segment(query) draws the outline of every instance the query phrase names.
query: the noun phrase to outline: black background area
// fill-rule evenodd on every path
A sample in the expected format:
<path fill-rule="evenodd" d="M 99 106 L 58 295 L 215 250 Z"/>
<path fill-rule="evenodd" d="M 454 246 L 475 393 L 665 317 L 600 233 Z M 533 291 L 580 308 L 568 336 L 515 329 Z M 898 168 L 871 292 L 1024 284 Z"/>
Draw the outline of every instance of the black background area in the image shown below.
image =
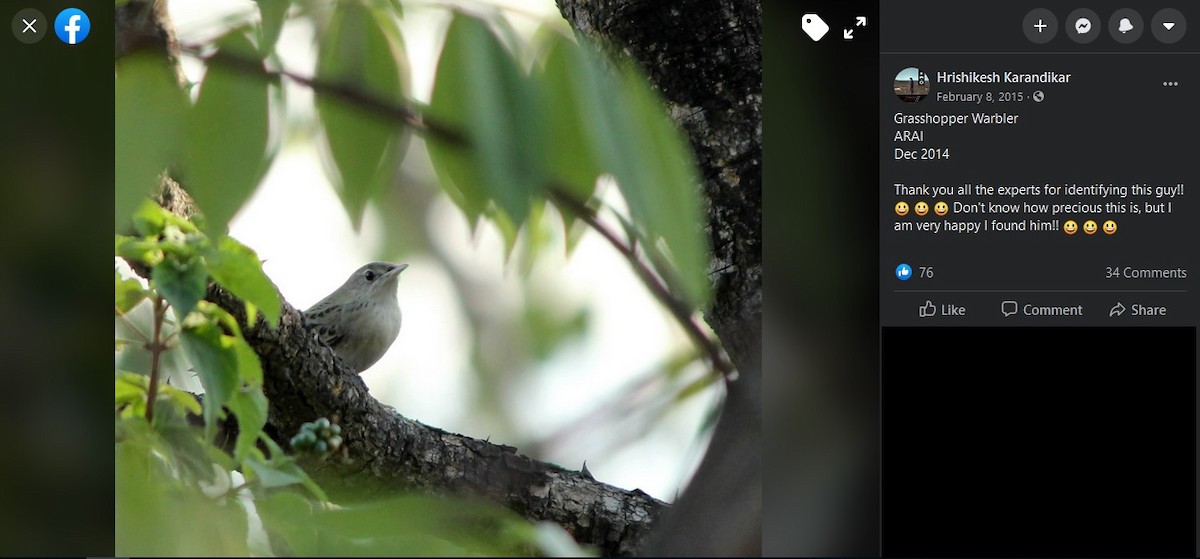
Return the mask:
<path fill-rule="evenodd" d="M 886 328 L 883 333 L 883 427 L 882 540 L 884 556 L 1005 556 L 1020 557 L 1043 556 L 1193 556 L 1195 539 L 1196 331 L 1192 328 Z"/>

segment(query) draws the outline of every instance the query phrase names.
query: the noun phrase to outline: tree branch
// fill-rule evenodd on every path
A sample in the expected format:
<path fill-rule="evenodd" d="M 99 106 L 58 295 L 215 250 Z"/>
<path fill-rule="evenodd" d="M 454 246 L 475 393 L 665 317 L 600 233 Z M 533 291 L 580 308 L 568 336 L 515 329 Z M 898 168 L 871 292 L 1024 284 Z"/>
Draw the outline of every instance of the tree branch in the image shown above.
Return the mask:
<path fill-rule="evenodd" d="M 593 210 L 560 187 L 550 186 L 547 191 L 549 197 L 558 206 L 574 214 L 600 235 L 628 260 L 638 277 L 656 299 L 668 310 L 689 336 L 708 356 L 714 367 L 722 376 L 727 384 L 732 381 L 733 368 L 724 358 L 718 345 L 706 335 L 692 318 L 692 310 L 681 300 L 673 295 L 669 290 L 640 259 L 634 246 L 625 244 L 617 235 L 600 222 Z"/>
<path fill-rule="evenodd" d="M 302 314 L 285 302 L 279 327 L 271 330 L 261 319 L 252 327 L 243 326 L 243 335 L 260 357 L 264 371 L 264 391 L 270 402 L 267 431 L 283 445 L 305 422 L 325 416 L 341 425 L 345 451 L 343 459 L 304 462 L 305 470 L 327 489 L 340 488 L 373 491 L 421 490 L 436 493 L 484 496 L 532 520 L 552 521 L 564 527 L 579 543 L 598 547 L 605 555 L 631 555 L 644 543 L 653 524 L 667 506 L 639 490 L 628 491 L 595 481 L 588 475 L 519 455 L 514 448 L 450 433 L 410 420 L 392 411 L 370 396 L 364 382 L 305 326 Z M 245 322 L 244 303 L 216 285 L 209 289 L 208 298 Z"/>

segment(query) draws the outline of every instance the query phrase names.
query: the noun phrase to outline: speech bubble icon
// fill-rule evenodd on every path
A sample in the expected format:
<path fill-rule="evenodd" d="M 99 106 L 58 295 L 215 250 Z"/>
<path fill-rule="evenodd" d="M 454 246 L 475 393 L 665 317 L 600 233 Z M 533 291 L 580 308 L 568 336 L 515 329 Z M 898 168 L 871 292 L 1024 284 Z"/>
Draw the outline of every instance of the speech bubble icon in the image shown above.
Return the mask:
<path fill-rule="evenodd" d="M 1126 33 L 1132 30 L 1133 26 L 1129 18 L 1121 18 L 1118 25 L 1118 31 L 1122 33 Z"/>
<path fill-rule="evenodd" d="M 1018 305 L 1016 301 L 1009 300 L 1002 302 L 1001 309 L 1003 316 L 1006 318 L 1015 314 L 1017 314 L 1018 309 Z"/>
<path fill-rule="evenodd" d="M 814 41 L 818 41 L 829 31 L 829 27 L 816 13 L 807 13 L 802 16 L 802 29 Z"/>

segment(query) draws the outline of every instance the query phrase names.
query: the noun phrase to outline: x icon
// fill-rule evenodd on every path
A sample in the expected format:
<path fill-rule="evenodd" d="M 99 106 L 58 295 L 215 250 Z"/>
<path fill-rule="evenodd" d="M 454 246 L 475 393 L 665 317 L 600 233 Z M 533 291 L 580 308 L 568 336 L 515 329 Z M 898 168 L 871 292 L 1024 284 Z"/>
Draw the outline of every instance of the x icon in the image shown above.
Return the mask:
<path fill-rule="evenodd" d="M 37 21 L 36 18 L 31 21 L 22 18 L 22 22 L 24 23 L 25 27 L 22 32 L 23 33 L 30 31 L 37 33 L 37 31 L 34 27 Z"/>

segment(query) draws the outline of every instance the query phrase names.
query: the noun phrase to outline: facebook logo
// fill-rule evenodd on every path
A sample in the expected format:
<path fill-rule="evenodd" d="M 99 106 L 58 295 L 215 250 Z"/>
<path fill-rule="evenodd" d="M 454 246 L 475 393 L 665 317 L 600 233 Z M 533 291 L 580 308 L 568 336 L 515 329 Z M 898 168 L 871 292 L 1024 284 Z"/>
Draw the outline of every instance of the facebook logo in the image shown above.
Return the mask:
<path fill-rule="evenodd" d="M 56 18 L 54 24 L 56 35 L 61 41 L 70 45 L 74 45 L 79 43 L 86 39 L 90 31 L 90 21 L 88 17 L 82 10 L 75 8 L 68 8 L 59 13 Z"/>

